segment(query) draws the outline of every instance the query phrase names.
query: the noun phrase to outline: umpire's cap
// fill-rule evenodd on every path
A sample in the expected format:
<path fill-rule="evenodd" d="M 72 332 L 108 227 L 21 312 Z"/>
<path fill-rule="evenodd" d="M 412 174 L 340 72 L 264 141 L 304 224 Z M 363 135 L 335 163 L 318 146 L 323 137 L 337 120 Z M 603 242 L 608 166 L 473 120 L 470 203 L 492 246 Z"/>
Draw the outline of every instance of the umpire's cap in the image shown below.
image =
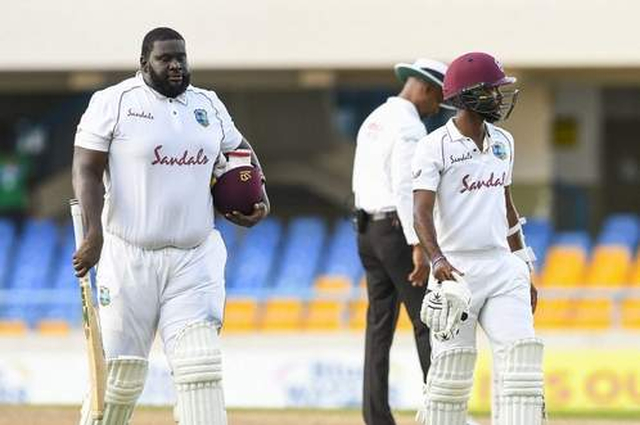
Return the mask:
<path fill-rule="evenodd" d="M 416 77 L 423 81 L 434 84 L 441 88 L 443 87 L 444 77 L 447 71 L 447 65 L 441 62 L 432 59 L 420 58 L 412 64 L 404 63 L 399 63 L 394 66 L 396 77 L 403 83 L 410 77 Z"/>

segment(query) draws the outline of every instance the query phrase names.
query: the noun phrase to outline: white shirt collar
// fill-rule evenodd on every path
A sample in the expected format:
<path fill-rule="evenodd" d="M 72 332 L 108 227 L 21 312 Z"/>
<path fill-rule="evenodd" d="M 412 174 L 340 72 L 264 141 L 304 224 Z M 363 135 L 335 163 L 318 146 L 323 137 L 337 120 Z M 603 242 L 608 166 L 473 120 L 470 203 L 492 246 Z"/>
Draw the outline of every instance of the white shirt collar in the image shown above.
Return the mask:
<path fill-rule="evenodd" d="M 471 140 L 471 138 L 464 136 L 459 130 L 455 124 L 454 119 L 450 118 L 446 124 L 446 129 L 449 135 L 452 142 L 458 141 Z M 485 122 L 485 136 L 483 142 L 483 152 L 486 152 L 491 144 L 491 138 L 490 133 L 491 129 L 489 124 Z"/>
<path fill-rule="evenodd" d="M 418 119 L 420 119 L 420 117 L 417 109 L 415 105 L 411 102 L 405 99 L 398 96 L 394 96 L 387 99 L 387 103 L 395 103 L 402 106 L 404 108 Z"/>
<path fill-rule="evenodd" d="M 139 70 L 136 74 L 136 78 L 139 80 L 140 84 L 144 86 L 160 100 L 174 99 L 180 103 L 186 106 L 187 104 L 187 98 L 186 94 L 187 90 L 182 93 L 174 98 L 170 98 L 160 93 L 150 86 L 145 82 L 141 72 Z M 187 89 L 192 86 L 190 85 Z"/>

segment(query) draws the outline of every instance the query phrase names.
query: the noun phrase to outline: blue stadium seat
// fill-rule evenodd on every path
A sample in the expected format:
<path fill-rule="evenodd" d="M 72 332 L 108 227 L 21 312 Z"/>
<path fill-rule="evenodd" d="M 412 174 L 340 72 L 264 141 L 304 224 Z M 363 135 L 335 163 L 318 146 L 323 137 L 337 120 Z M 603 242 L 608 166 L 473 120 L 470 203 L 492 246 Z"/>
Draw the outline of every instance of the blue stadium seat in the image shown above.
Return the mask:
<path fill-rule="evenodd" d="M 634 214 L 615 214 L 608 217 L 603 224 L 601 231 L 597 239 L 597 244 L 608 245 L 622 245 L 626 247 L 634 254 L 640 240 L 640 218 Z"/>
<path fill-rule="evenodd" d="M 312 217 L 302 217 L 291 220 L 285 236 L 283 251 L 275 280 L 274 293 L 281 295 L 305 295 L 311 289 L 311 285 L 316 274 L 324 243 L 326 230 L 324 222 L 320 218 Z"/>
<path fill-rule="evenodd" d="M 341 220 L 336 223 L 334 231 L 330 238 L 328 245 L 326 261 L 320 272 L 324 275 L 337 276 L 343 276 L 347 278 L 354 284 L 358 284 L 363 274 L 363 269 L 358 255 L 357 246 L 357 236 L 350 220 Z"/>
<path fill-rule="evenodd" d="M 583 249 L 584 252 L 588 254 L 591 247 L 591 243 L 589 235 L 586 231 L 569 231 L 565 232 L 560 232 L 556 234 L 552 244 L 556 245 L 569 246 L 574 246 Z"/>
<path fill-rule="evenodd" d="M 9 304 L 3 314 L 4 318 L 12 318 L 24 320 L 31 324 L 38 320 L 43 311 L 43 306 L 34 304 L 31 298 L 24 296 L 25 291 L 44 289 L 51 286 L 52 276 L 51 272 L 58 241 L 57 226 L 50 220 L 29 220 L 25 223 L 23 233 L 19 238 L 13 272 L 8 282 L 8 288 L 18 291 L 16 300 Z"/>
<path fill-rule="evenodd" d="M 16 237 L 16 230 L 15 225 L 13 222 L 6 219 L 0 219 L 0 290 L 5 286 L 8 272 L 12 263 L 12 259 L 11 256 Z"/>
<path fill-rule="evenodd" d="M 238 250 L 234 266 L 227 269 L 227 290 L 230 295 L 249 295 L 262 296 L 267 285 L 277 253 L 282 233 L 282 225 L 276 218 L 267 218 L 256 226 L 248 230 Z"/>
<path fill-rule="evenodd" d="M 75 241 L 72 224 L 69 223 L 61 227 L 61 248 L 57 256 L 53 270 L 53 279 L 51 289 L 55 290 L 54 296 L 48 299 L 43 308 L 41 319 L 59 319 L 67 321 L 71 325 L 79 325 L 81 318 L 81 307 L 79 285 L 72 264 L 72 257 L 75 250 Z"/>
<path fill-rule="evenodd" d="M 549 220 L 537 218 L 533 218 L 531 219 L 527 219 L 527 223 L 524 225 L 524 229 L 527 245 L 532 248 L 538 260 L 537 261 L 539 267 L 542 267 L 544 263 L 547 251 L 553 237 L 553 228 Z"/>
<path fill-rule="evenodd" d="M 636 214 L 627 213 L 629 214 L 613 214 L 607 217 L 603 223 L 601 233 L 607 233 L 610 231 L 629 231 L 635 233 L 640 232 L 640 217 Z"/>
<path fill-rule="evenodd" d="M 220 232 L 228 251 L 230 252 L 234 250 L 238 239 L 237 227 L 229 221 L 223 217 L 218 215 L 215 219 L 215 228 Z"/>

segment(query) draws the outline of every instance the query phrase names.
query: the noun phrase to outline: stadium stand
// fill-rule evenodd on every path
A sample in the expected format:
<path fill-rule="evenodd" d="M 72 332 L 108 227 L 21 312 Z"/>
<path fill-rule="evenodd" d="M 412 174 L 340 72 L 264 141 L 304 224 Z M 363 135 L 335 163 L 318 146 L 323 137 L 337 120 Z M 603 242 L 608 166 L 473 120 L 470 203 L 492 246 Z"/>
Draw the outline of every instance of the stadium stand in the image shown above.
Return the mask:
<path fill-rule="evenodd" d="M 225 332 L 286 331 L 304 330 L 325 332 L 350 329 L 364 330 L 367 305 L 362 268 L 357 254 L 356 237 L 351 223 L 343 218 L 329 225 L 321 217 L 305 216 L 292 218 L 287 222 L 271 217 L 252 229 L 238 228 L 221 217 L 215 222 L 228 248 L 227 277 L 227 301 L 225 309 Z M 527 239 L 539 258 L 537 279 L 541 294 L 536 315 L 537 326 L 546 329 L 582 329 L 597 330 L 615 326 L 636 330 L 640 329 L 640 252 L 640 217 L 628 214 L 608 216 L 593 241 L 586 232 L 556 232 L 548 221 L 534 219 L 526 224 Z M 81 310 L 77 283 L 70 260 L 75 247 L 70 223 L 59 226 L 48 220 L 26 220 L 19 232 L 13 222 L 0 219 L 0 333 L 24 333 L 30 328 L 48 334 L 63 334 L 81 323 Z M 410 331 L 411 325 L 403 308 L 399 316 L 398 330 Z"/>
<path fill-rule="evenodd" d="M 296 295 L 304 297 L 309 293 L 313 279 L 316 274 L 323 247 L 326 232 L 324 223 L 320 218 L 312 217 L 294 218 L 289 224 L 282 255 L 280 258 L 278 270 L 272 292 L 281 295 Z"/>

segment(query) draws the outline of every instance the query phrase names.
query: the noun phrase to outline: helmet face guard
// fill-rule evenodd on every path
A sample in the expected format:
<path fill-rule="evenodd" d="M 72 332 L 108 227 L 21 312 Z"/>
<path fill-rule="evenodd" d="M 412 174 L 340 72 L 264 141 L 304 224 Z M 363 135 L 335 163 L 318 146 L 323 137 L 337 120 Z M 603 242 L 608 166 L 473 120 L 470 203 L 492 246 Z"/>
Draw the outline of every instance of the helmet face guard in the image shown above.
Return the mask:
<path fill-rule="evenodd" d="M 504 85 L 487 85 L 483 83 L 464 90 L 449 100 L 450 103 L 457 108 L 470 110 L 477 113 L 490 123 L 507 119 L 510 115 L 516 103 L 519 91 L 514 88 L 507 87 Z"/>

